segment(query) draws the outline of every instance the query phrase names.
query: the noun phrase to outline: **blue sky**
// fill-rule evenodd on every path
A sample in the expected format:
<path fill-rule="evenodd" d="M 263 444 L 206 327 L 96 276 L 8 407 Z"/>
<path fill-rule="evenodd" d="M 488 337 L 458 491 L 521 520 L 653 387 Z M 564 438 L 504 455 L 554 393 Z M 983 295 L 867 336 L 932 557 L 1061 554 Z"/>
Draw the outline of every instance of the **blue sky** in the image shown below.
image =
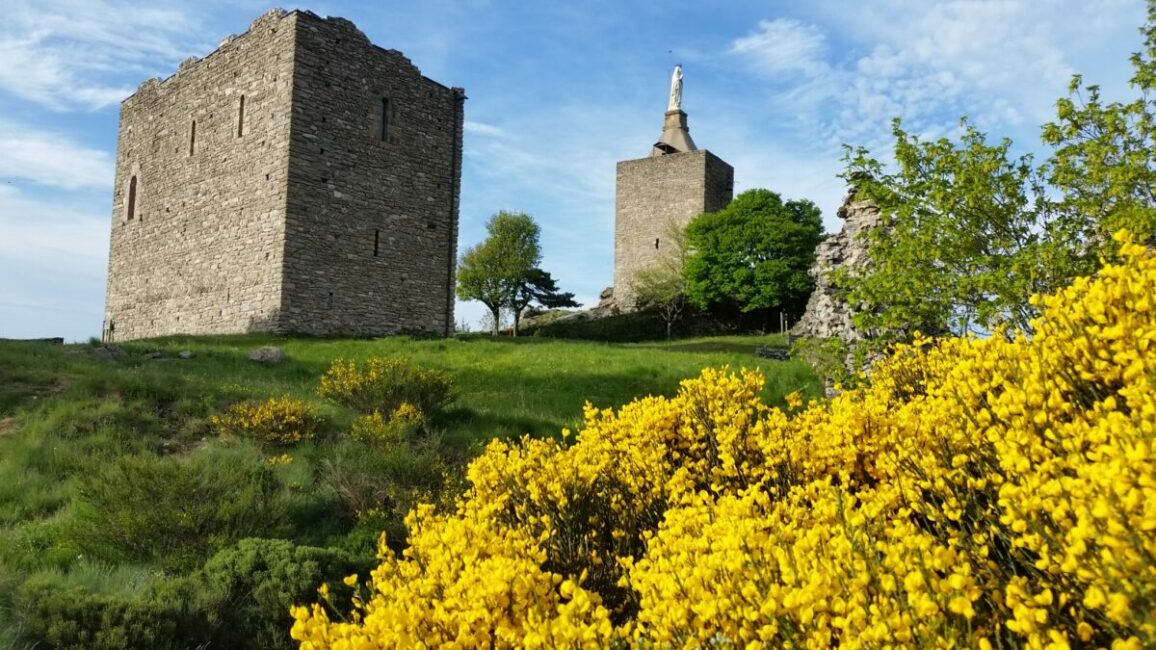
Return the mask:
<path fill-rule="evenodd" d="M 378 0 L 365 2 L 320 2 L 300 8 L 353 20 L 375 43 L 404 52 L 428 77 L 467 90 L 459 252 L 483 238 L 485 220 L 500 208 L 531 213 L 543 228 L 544 267 L 583 302 L 592 305 L 612 277 L 615 161 L 643 157 L 660 133 L 671 67 L 684 64 L 683 104 L 695 142 L 735 165 L 736 192 L 760 186 L 819 204 L 829 232 L 840 227 L 834 213 L 842 196 L 840 144 L 866 145 L 881 157 L 889 153 L 890 118 L 901 115 L 910 130 L 930 136 L 953 135 L 965 113 L 993 137 L 1010 136 L 1020 151 L 1041 151 L 1038 135 L 1074 72 L 1103 87 L 1108 98 L 1129 98 L 1127 56 L 1140 48 L 1144 3 L 1139 0 L 719 0 L 715 2 L 649 1 Z M 227 34 L 240 33 L 271 5 L 247 0 L 5 0 L 0 25 L 0 337 L 63 336 L 73 341 L 99 335 L 102 319 L 119 102 L 148 77 L 171 75 L 184 58 L 208 54 Z M 483 308 L 470 303 L 458 305 L 457 317 L 477 329 Z"/>

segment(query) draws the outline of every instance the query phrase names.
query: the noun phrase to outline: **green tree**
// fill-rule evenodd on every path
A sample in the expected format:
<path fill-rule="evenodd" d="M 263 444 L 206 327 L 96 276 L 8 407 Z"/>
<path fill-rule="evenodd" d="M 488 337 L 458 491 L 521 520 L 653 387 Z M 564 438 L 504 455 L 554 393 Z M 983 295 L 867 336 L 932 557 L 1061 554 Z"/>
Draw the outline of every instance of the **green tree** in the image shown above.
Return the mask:
<path fill-rule="evenodd" d="M 945 138 L 927 142 L 905 132 L 897 119 L 894 124 L 896 172 L 889 174 L 862 149 L 847 152 L 849 167 L 845 177 L 856 186 L 856 191 L 879 205 L 888 226 L 871 231 L 870 252 L 873 264 L 868 273 L 838 280 L 849 288 L 849 301 L 860 307 L 855 325 L 883 339 L 906 338 L 912 331 L 965 333 L 989 331 L 1000 322 L 1024 327 L 1036 313 L 1025 297 L 1067 281 L 1068 273 L 1056 273 L 1066 265 L 1050 258 L 1047 232 L 1056 217 L 1046 197 L 1042 179 L 1030 156 L 1011 157 L 1009 139 L 990 145 L 983 134 L 963 120 L 963 136 L 958 144 Z"/>
<path fill-rule="evenodd" d="M 1084 86 L 1082 76 L 1074 75 L 1069 88 L 1069 97 L 1057 101 L 1057 120 L 1043 127 L 1042 140 L 1053 147 L 1053 156 L 1045 167 L 1048 180 L 1063 195 L 1057 207 L 1065 213 L 1065 236 L 1091 243 L 1085 249 L 1087 262 L 1094 266 L 1100 255 L 1111 254 L 1111 234 L 1124 227 L 1142 237 L 1152 237 L 1156 230 L 1156 103 L 1151 94 L 1156 90 L 1156 2 L 1149 0 L 1147 22 L 1140 30 L 1144 37 L 1144 50 L 1130 56 L 1134 74 L 1129 83 L 1139 96 L 1129 102 L 1103 103 L 1097 85 Z"/>
<path fill-rule="evenodd" d="M 536 268 L 540 261 L 541 255 L 539 242 L 540 228 L 528 214 L 501 211 L 491 217 L 486 226 L 488 235 L 486 240 L 468 249 L 459 261 L 457 295 L 461 300 L 478 300 L 488 308 L 492 317 L 491 335 L 497 335 L 501 310 L 513 304 L 518 293 L 530 271 Z"/>
<path fill-rule="evenodd" d="M 642 310 L 655 312 L 665 323 L 667 339 L 671 338 L 673 324 L 679 320 L 688 305 L 687 290 L 688 285 L 685 270 L 688 253 L 688 246 L 685 230 L 672 226 L 668 231 L 666 240 L 674 245 L 656 263 L 636 273 L 631 283 L 631 288 L 635 297 L 635 307 Z"/>
<path fill-rule="evenodd" d="M 517 337 L 522 312 L 530 305 L 535 303 L 546 309 L 558 309 L 571 308 L 581 306 L 575 301 L 573 292 L 560 292 L 555 281 L 549 273 L 536 267 L 531 269 L 525 274 L 520 285 L 515 293 L 510 307 L 513 317 L 513 334 Z"/>
<path fill-rule="evenodd" d="M 819 208 L 807 200 L 783 201 L 778 194 L 764 189 L 753 189 L 742 193 L 725 208 L 717 212 L 698 215 L 686 228 L 687 243 L 691 251 L 686 260 L 687 297 L 700 310 L 723 305 L 746 312 L 779 308 L 797 310 L 803 306 L 814 285 L 807 272 L 814 260 L 815 250 L 824 236 Z"/>
<path fill-rule="evenodd" d="M 904 338 L 915 329 L 932 332 L 987 333 L 1002 323 L 1027 331 L 1038 310 L 1028 301 L 1031 294 L 1055 291 L 1079 276 L 1094 273 L 1104 258 L 1113 256 L 1112 233 L 1124 227 L 1150 240 L 1156 232 L 1156 112 L 1152 91 L 1156 89 L 1156 2 L 1149 0 L 1144 51 L 1131 56 L 1135 73 L 1130 83 L 1140 96 L 1127 103 L 1104 103 L 1096 86 L 1085 86 L 1081 76 L 1073 76 L 1069 97 L 1057 101 L 1057 120 L 1043 126 L 1042 139 L 1053 148 L 1050 157 L 1038 166 L 1030 156 L 1012 157 L 1008 139 L 994 145 L 964 119 L 962 136 L 957 143 L 944 139 L 927 142 L 905 132 L 896 120 L 895 172 L 890 173 L 863 149 L 848 149 L 845 177 L 860 192 L 880 206 L 889 227 L 874 231 L 870 251 L 874 264 L 866 274 L 839 277 L 851 302 L 860 308 L 855 324 L 887 341 Z"/>

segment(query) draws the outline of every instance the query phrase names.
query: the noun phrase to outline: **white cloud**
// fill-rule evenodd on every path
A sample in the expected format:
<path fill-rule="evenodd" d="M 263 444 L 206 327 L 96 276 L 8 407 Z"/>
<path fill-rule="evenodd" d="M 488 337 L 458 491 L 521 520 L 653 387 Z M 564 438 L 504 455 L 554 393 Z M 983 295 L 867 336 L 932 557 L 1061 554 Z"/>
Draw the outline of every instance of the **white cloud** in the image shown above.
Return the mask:
<path fill-rule="evenodd" d="M 460 249 L 481 239 L 484 219 L 500 208 L 525 210 L 543 225 L 544 265 L 566 289 L 589 299 L 610 282 L 613 241 L 615 161 L 645 156 L 661 128 L 669 70 L 674 61 L 688 62 L 685 100 L 695 141 L 735 165 L 737 190 L 766 186 L 790 198 L 811 198 L 823 207 L 829 229 L 842 192 L 838 143 L 865 144 L 881 157 L 887 153 L 891 118 L 903 114 L 908 128 L 922 134 L 952 134 L 964 112 L 991 133 L 1032 142 L 1074 70 L 1100 84 L 1102 70 L 1123 71 L 1115 80 L 1127 79 L 1126 52 L 1137 48 L 1144 7 L 1135 0 L 903 0 L 732 3 L 688 13 L 645 3 L 600 3 L 594 12 L 581 5 L 495 3 L 489 0 L 354 4 L 323 0 L 315 12 L 350 17 L 381 45 L 402 50 L 432 78 L 469 89 L 462 193 Z M 3 302 L 52 308 L 81 285 L 94 305 L 102 299 L 113 154 L 95 151 L 69 137 L 103 119 L 105 136 L 115 133 L 114 111 L 65 118 L 44 111 L 88 110 L 112 105 L 148 76 L 169 74 L 190 54 L 206 54 L 226 33 L 240 31 L 269 5 L 253 6 L 258 0 L 154 0 L 143 5 L 125 0 L 6 0 L 0 25 L 0 113 L 24 123 L 35 113 L 40 130 L 26 131 L 0 120 L 0 277 L 35 277 L 34 283 L 0 291 L 0 326 L 7 325 Z M 667 21 L 678 14 L 704 16 L 702 23 Z M 776 14 L 752 13 L 770 5 Z"/>
<path fill-rule="evenodd" d="M 503 129 L 494 125 L 476 121 L 466 120 L 463 125 L 465 133 L 498 138 L 508 137 L 508 133 Z"/>
<path fill-rule="evenodd" d="M 7 280 L 0 289 L 0 337 L 29 338 L 62 335 L 71 341 L 82 340 L 100 333 L 110 221 L 100 210 L 90 208 L 98 202 L 90 193 L 80 193 L 72 199 L 55 193 L 49 196 L 29 196 L 4 183 L 0 188 L 0 276 Z"/>
<path fill-rule="evenodd" d="M 781 18 L 759 21 L 758 30 L 751 34 L 734 40 L 730 51 L 751 61 L 762 74 L 773 77 L 787 73 L 802 73 L 809 76 L 824 74 L 828 68 L 825 60 L 825 36 L 818 27 L 790 19 Z"/>
<path fill-rule="evenodd" d="M 105 189 L 111 187 L 114 171 L 114 162 L 111 154 L 104 150 L 88 148 L 74 143 L 60 135 L 0 121 L 0 180 L 26 180 L 40 185 L 68 189 Z"/>
<path fill-rule="evenodd" d="M 14 6 L 5 8 L 4 22 L 0 29 L 0 90 L 55 111 L 75 109 L 97 109 L 114 103 L 131 93 L 136 83 L 150 75 L 160 61 L 177 61 L 196 48 L 193 41 L 198 23 L 191 12 L 118 0 L 52 0 L 33 2 L 17 0 Z"/>
<path fill-rule="evenodd" d="M 583 104 L 568 106 L 551 106 L 548 110 L 495 119 L 490 122 L 467 121 L 466 164 L 486 184 L 468 188 L 470 192 L 488 193 L 499 189 L 488 182 L 500 183 L 505 199 L 496 201 L 493 211 L 500 207 L 524 210 L 524 206 L 511 205 L 508 200 L 545 194 L 557 201 L 575 205 L 582 201 L 597 201 L 613 195 L 615 152 L 624 141 L 648 133 L 641 124 L 625 125 L 619 106 Z M 643 135 L 639 149 L 639 157 L 648 153 L 649 144 Z M 648 125 L 657 137 L 661 124 L 657 117 Z"/>
<path fill-rule="evenodd" d="M 969 115 L 984 130 L 1028 136 L 1029 144 L 1036 142 L 1038 125 L 1051 117 L 1055 99 L 1063 95 L 1069 78 L 1089 53 L 1083 40 L 1117 37 L 1142 21 L 1142 10 L 1116 0 L 1072 4 L 1064 0 L 894 0 L 853 4 L 832 1 L 818 3 L 822 28 L 788 18 L 759 22 L 756 32 L 734 38 L 728 52 L 789 87 L 785 93 L 780 87 L 769 102 L 794 106 L 798 113 L 798 121 L 831 146 L 844 143 L 861 144 L 876 150 L 890 142 L 890 120 L 901 116 L 907 130 L 930 136 L 950 134 L 960 116 Z M 1110 65 L 1126 69 L 1126 55 Z M 839 43 L 835 54 L 827 43 Z M 1094 61 L 1094 68 L 1103 67 L 1104 61 Z"/>
<path fill-rule="evenodd" d="M 38 268 L 56 270 L 69 270 L 98 276 L 103 275 L 109 239 L 110 217 L 105 217 L 104 210 L 92 208 L 81 196 L 71 200 L 54 197 L 36 197 L 25 194 L 7 185 L 0 185 L 0 259 L 7 261 L 19 259 Z"/>
<path fill-rule="evenodd" d="M 612 282 L 615 173 L 617 160 L 645 157 L 661 131 L 665 80 L 658 76 L 655 85 L 655 111 L 641 114 L 634 106 L 611 101 L 587 101 L 562 105 L 547 105 L 514 114 L 496 110 L 480 117 L 466 135 L 459 251 L 484 239 L 483 221 L 499 209 L 522 210 L 533 216 L 542 228 L 543 267 L 556 278 L 563 290 L 575 292 L 580 300 L 591 305 L 597 302 L 597 294 Z M 468 303 L 461 307 L 461 314 L 473 314 Z"/>

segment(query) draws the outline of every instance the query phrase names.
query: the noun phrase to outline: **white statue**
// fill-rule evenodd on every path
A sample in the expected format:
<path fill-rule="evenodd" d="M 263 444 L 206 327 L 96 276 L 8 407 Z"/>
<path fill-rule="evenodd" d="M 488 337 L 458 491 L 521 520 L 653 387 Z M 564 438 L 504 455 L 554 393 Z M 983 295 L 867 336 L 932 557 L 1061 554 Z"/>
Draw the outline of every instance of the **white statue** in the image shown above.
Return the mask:
<path fill-rule="evenodd" d="M 670 95 L 668 107 L 667 111 L 674 111 L 681 110 L 682 84 L 682 74 L 681 63 L 675 66 L 671 79 Z"/>

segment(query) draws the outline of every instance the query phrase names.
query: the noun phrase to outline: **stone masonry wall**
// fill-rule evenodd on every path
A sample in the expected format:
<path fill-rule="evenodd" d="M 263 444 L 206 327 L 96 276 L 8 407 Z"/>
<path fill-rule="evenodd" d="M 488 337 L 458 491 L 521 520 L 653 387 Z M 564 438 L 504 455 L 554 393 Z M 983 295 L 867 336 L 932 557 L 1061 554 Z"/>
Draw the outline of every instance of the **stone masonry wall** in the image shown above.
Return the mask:
<path fill-rule="evenodd" d="M 671 252 L 669 238 L 672 227 L 682 228 L 699 213 L 723 209 L 733 197 L 733 167 L 704 149 L 620 162 L 617 166 L 614 283 L 614 300 L 621 309 L 632 310 L 634 298 L 631 283 L 635 273 L 656 263 L 661 255 Z"/>
<path fill-rule="evenodd" d="M 320 19 L 304 13 L 298 22 L 287 218 L 283 328 L 315 334 L 344 333 L 374 335 L 416 329 L 448 336 L 453 326 L 453 298 L 464 93 L 427 79 L 400 52 L 374 47 L 352 23 L 341 19 Z"/>
<path fill-rule="evenodd" d="M 294 30 L 284 28 L 280 12 L 271 12 L 257 19 L 246 34 L 228 39 L 204 60 L 188 59 L 177 74 L 165 80 L 150 79 L 122 103 L 114 193 L 105 329 L 107 337 L 120 340 L 179 333 L 220 333 L 269 329 L 279 310 L 290 110 Z M 128 206 L 133 176 L 135 180 L 135 206 Z M 244 100 L 244 123 L 240 123 L 242 96 Z"/>
<path fill-rule="evenodd" d="M 850 190 L 837 212 L 837 216 L 844 221 L 839 233 L 827 237 L 816 249 L 816 258 L 809 272 L 815 284 L 803 317 L 791 330 L 793 335 L 822 338 L 836 338 L 849 343 L 865 338 L 865 334 L 857 329 L 852 322 L 855 311 L 844 299 L 832 279 L 832 274 L 840 270 L 855 274 L 867 273 L 872 264 L 869 252 L 871 231 L 883 225 L 884 221 L 879 208 L 872 202 L 858 199 L 854 190 Z"/>
<path fill-rule="evenodd" d="M 228 38 L 204 60 L 188 59 L 170 79 L 148 81 L 122 103 L 111 237 L 105 337 L 114 341 L 179 333 L 206 334 L 262 330 L 365 335 L 417 329 L 448 335 L 452 321 L 464 93 L 427 80 L 402 54 L 377 48 L 347 20 L 273 10 L 255 20 L 245 34 Z M 381 140 L 382 99 L 389 99 L 385 141 Z"/>

